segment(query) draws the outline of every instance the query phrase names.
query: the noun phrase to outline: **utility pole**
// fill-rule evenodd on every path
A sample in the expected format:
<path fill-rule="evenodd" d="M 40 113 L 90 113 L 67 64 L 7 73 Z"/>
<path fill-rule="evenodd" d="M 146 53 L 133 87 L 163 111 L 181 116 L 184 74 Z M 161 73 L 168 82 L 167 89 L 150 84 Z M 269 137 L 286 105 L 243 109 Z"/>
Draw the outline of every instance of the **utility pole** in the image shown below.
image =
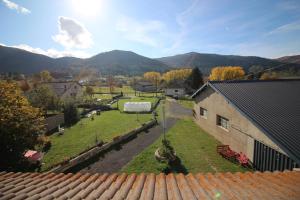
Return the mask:
<path fill-rule="evenodd" d="M 165 106 L 163 103 L 162 108 L 162 122 L 163 130 L 164 140 L 166 140 L 166 132 L 165 134 L 166 130 L 166 126 L 165 115 Z"/>

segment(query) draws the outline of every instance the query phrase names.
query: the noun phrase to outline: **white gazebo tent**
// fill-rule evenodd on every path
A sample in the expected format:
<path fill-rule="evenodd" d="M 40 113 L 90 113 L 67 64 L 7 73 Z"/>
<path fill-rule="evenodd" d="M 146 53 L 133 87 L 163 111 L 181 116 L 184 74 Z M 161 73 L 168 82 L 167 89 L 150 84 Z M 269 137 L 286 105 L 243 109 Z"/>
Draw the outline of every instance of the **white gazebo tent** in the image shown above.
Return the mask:
<path fill-rule="evenodd" d="M 126 102 L 124 105 L 124 112 L 137 112 L 135 113 L 142 112 L 147 112 L 151 111 L 151 102 Z"/>

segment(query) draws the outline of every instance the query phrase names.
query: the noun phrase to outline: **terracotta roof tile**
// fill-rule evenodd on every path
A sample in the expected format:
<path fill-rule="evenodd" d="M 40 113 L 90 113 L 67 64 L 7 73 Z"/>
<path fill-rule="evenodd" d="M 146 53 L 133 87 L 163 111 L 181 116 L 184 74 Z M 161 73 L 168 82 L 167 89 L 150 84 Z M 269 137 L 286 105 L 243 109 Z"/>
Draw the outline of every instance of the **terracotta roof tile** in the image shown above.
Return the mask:
<path fill-rule="evenodd" d="M 165 176 L 164 174 L 160 174 L 156 176 L 155 190 L 154 199 L 157 200 L 166 200 L 167 198 L 167 187 L 166 183 Z"/>
<path fill-rule="evenodd" d="M 39 199 L 58 199 L 62 200 L 69 199 L 113 199 L 117 200 L 126 199 L 141 199 L 146 200 L 157 199 L 161 200 L 174 199 L 186 199 L 190 200 L 195 199 L 258 199 L 299 199 L 300 195 L 300 172 L 292 171 L 284 172 L 255 172 L 237 173 L 195 174 L 190 174 L 186 175 L 180 174 L 161 174 L 157 175 L 153 174 L 143 174 L 138 175 L 134 174 L 79 174 L 29 173 L 10 173 L 0 172 L 0 200 L 5 199 L 28 199 L 32 200 Z"/>

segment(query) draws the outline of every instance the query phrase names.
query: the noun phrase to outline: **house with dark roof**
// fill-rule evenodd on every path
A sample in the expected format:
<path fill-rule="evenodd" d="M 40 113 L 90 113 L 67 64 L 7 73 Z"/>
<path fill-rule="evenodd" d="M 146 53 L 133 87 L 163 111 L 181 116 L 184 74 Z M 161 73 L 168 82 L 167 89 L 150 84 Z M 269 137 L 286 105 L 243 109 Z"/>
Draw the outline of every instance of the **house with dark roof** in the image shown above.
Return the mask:
<path fill-rule="evenodd" d="M 292 169 L 299 166 L 300 162 L 300 79 L 296 80 L 279 80 L 257 81 L 209 81 L 191 96 L 195 99 L 194 114 L 195 120 L 199 126 L 212 135 L 222 143 L 228 145 L 237 152 L 244 152 L 252 162 L 255 168 L 261 171 L 270 171 Z"/>
<path fill-rule="evenodd" d="M 136 83 L 133 86 L 134 90 L 141 92 L 154 92 L 158 89 L 157 88 L 155 85 L 148 81 L 140 81 Z"/>
<path fill-rule="evenodd" d="M 70 99 L 77 99 L 82 97 L 83 95 L 83 90 L 84 92 L 83 86 L 76 81 L 54 81 L 50 82 L 45 82 L 43 83 L 51 88 L 57 96 L 63 100 Z"/>

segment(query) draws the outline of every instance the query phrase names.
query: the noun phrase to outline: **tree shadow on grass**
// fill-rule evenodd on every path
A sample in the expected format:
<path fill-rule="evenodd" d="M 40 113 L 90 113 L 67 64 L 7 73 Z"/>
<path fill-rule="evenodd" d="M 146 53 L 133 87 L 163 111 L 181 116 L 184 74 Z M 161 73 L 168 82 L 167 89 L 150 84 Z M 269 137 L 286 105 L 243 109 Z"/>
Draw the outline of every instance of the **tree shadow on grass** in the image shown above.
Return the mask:
<path fill-rule="evenodd" d="M 188 174 L 188 170 L 186 168 L 182 163 L 180 158 L 176 156 L 176 159 L 172 162 L 169 163 L 162 171 L 162 172 L 167 174 L 170 173 L 179 173 Z"/>

